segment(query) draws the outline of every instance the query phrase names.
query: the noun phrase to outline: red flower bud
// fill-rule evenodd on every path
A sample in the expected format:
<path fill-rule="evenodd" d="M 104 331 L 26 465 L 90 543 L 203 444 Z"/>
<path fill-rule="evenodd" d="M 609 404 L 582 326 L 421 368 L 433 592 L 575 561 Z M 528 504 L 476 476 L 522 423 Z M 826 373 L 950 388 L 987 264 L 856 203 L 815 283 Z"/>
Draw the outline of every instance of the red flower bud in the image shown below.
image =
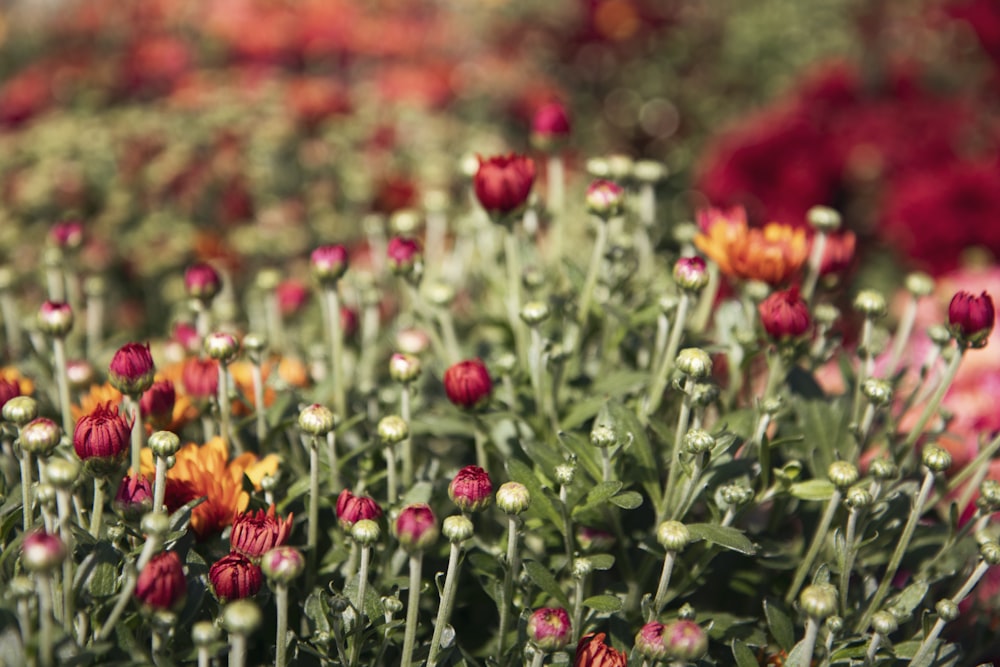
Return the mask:
<path fill-rule="evenodd" d="M 548 150 L 559 144 L 564 142 L 570 133 L 571 127 L 566 108 L 560 102 L 551 102 L 540 107 L 536 112 L 532 121 L 532 144 L 542 150 Z"/>
<path fill-rule="evenodd" d="M 359 520 L 375 520 L 382 516 L 382 511 L 378 504 L 369 496 L 354 496 L 349 489 L 344 489 L 338 497 L 336 507 L 336 514 L 341 527 L 347 531 Z"/>
<path fill-rule="evenodd" d="M 192 352 L 200 349 L 201 342 L 199 336 L 195 327 L 188 323 L 182 322 L 175 325 L 173 331 L 173 339 L 177 342 L 187 351 Z"/>
<path fill-rule="evenodd" d="M 346 306 L 341 306 L 340 313 L 340 325 L 345 339 L 349 339 L 353 337 L 357 330 L 358 326 L 358 315 L 354 310 Z"/>
<path fill-rule="evenodd" d="M 0 410 L 7 401 L 21 395 L 20 386 L 19 382 L 2 377 L 0 377 Z"/>
<path fill-rule="evenodd" d="M 462 512 L 476 512 L 487 508 L 492 502 L 493 486 L 488 474 L 484 469 L 474 465 L 470 465 L 463 468 L 457 473 L 449 485 L 448 492 L 451 499 Z"/>
<path fill-rule="evenodd" d="M 624 209 L 625 189 L 610 180 L 599 179 L 591 183 L 587 190 L 585 197 L 586 205 L 589 212 L 605 220 L 621 214 Z"/>
<path fill-rule="evenodd" d="M 251 511 L 236 514 L 233 520 L 230 542 L 232 551 L 252 559 L 258 558 L 267 551 L 284 543 L 291 531 L 293 514 L 284 519 L 275 516 L 275 508 L 272 504 L 267 511 L 259 510 L 255 513 Z"/>
<path fill-rule="evenodd" d="M 678 260 L 674 266 L 673 273 L 674 280 L 682 289 L 690 291 L 699 291 L 707 285 L 709 279 L 705 261 L 700 257 L 683 257 Z"/>
<path fill-rule="evenodd" d="M 531 159 L 521 155 L 511 154 L 504 156 L 495 156 L 485 160 L 479 157 L 479 168 L 473 179 L 474 191 L 481 205 L 494 220 L 500 221 L 521 211 L 527 203 L 535 177 L 535 165 Z"/>
<path fill-rule="evenodd" d="M 762 325 L 770 338 L 777 341 L 782 341 L 803 336 L 810 329 L 811 321 L 807 304 L 800 298 L 798 288 L 793 286 L 790 290 L 774 292 L 758 305 Z"/>
<path fill-rule="evenodd" d="M 953 297 L 949 305 L 948 317 L 949 321 L 949 329 L 961 345 L 976 348 L 984 348 L 995 324 L 995 310 L 991 296 L 985 291 L 977 297 L 966 291 L 959 291 Z"/>
<path fill-rule="evenodd" d="M 171 380 L 165 379 L 153 383 L 142 395 L 140 402 L 141 413 L 144 418 L 148 419 L 155 429 L 164 429 L 171 423 L 176 399 L 176 393 L 174 384 Z"/>
<path fill-rule="evenodd" d="M 390 239 L 387 248 L 388 265 L 394 274 L 401 275 L 409 275 L 415 265 L 422 260 L 422 250 L 420 242 L 415 238 L 397 236 Z"/>
<path fill-rule="evenodd" d="M 57 247 L 65 249 L 75 249 L 81 247 L 83 240 L 84 230 L 81 221 L 77 220 L 67 220 L 54 224 L 49 231 L 49 240 Z"/>
<path fill-rule="evenodd" d="M 585 526 L 579 526 L 576 532 L 576 536 L 577 542 L 582 550 L 586 552 L 601 552 L 609 550 L 615 544 L 615 538 L 614 534 L 607 531 L 596 528 Z"/>
<path fill-rule="evenodd" d="M 153 491 L 149 482 L 146 478 L 139 475 L 127 475 L 122 480 L 119 486 L 113 502 L 115 509 L 129 521 L 136 521 L 152 509 Z"/>
<path fill-rule="evenodd" d="M 117 410 L 112 408 L 110 402 L 98 406 L 94 411 L 80 419 L 76 424 L 73 435 L 74 448 L 79 458 L 88 464 L 100 466 L 101 471 L 109 471 L 119 465 L 130 444 L 132 426 Z"/>
<path fill-rule="evenodd" d="M 677 620 L 667 625 L 664 629 L 663 635 L 667 651 L 667 658 L 684 663 L 695 662 L 705 654 L 708 648 L 708 635 L 702 627 L 690 620 Z"/>
<path fill-rule="evenodd" d="M 209 578 L 213 592 L 222 603 L 254 596 L 259 592 L 263 582 L 263 578 L 261 568 L 239 553 L 231 553 L 213 564 L 209 570 Z"/>
<path fill-rule="evenodd" d="M 346 248 L 341 245 L 326 245 L 314 249 L 310 257 L 312 272 L 314 276 L 321 285 L 333 285 L 343 276 L 348 267 L 348 254 Z"/>
<path fill-rule="evenodd" d="M 194 357 L 186 362 L 182 371 L 182 383 L 188 395 L 195 399 L 206 400 L 215 396 L 217 392 L 219 379 L 218 362 L 212 359 L 202 359 Z"/>
<path fill-rule="evenodd" d="M 444 383 L 445 391 L 450 401 L 457 406 L 468 409 L 476 407 L 488 399 L 492 390 L 492 382 L 487 368 L 480 359 L 460 361 L 447 369 L 444 375 Z"/>
<path fill-rule="evenodd" d="M 187 586 L 182 564 L 179 555 L 174 551 L 168 551 L 155 554 L 139 575 L 135 595 L 144 605 L 157 609 L 176 609 L 182 605 L 187 591 Z"/>
<path fill-rule="evenodd" d="M 606 633 L 591 633 L 582 637 L 578 643 L 573 667 L 627 667 L 627 656 L 625 652 L 620 652 L 604 643 Z"/>
<path fill-rule="evenodd" d="M 144 393 L 152 384 L 155 371 L 155 367 L 148 344 L 128 343 L 117 350 L 109 365 L 109 380 L 113 387 L 126 395 L 134 396 Z"/>
<path fill-rule="evenodd" d="M 297 280 L 293 279 L 287 279 L 278 284 L 275 290 L 279 308 L 283 316 L 289 316 L 299 312 L 308 301 L 310 296 L 310 292 L 304 284 Z"/>
<path fill-rule="evenodd" d="M 527 624 L 527 636 L 542 651 L 549 652 L 561 649 L 568 644 L 571 636 L 571 624 L 569 616 L 566 610 L 562 608 L 541 608 L 532 613 Z"/>
<path fill-rule="evenodd" d="M 198 263 L 187 268 L 184 277 L 185 288 L 190 297 L 204 301 L 209 301 L 215 297 L 221 289 L 222 283 L 220 276 L 212 266 L 204 263 Z"/>
<path fill-rule="evenodd" d="M 439 537 L 439 529 L 437 525 L 436 518 L 429 506 L 425 504 L 412 504 L 403 508 L 400 512 L 395 523 L 395 533 L 402 547 L 408 551 L 420 551 L 431 545 Z"/>
<path fill-rule="evenodd" d="M 22 543 L 22 564 L 27 571 L 33 573 L 39 572 L 43 573 L 52 572 L 61 564 L 67 555 L 67 550 L 65 545 L 57 535 L 47 533 L 43 530 L 37 530 L 26 535 Z"/>

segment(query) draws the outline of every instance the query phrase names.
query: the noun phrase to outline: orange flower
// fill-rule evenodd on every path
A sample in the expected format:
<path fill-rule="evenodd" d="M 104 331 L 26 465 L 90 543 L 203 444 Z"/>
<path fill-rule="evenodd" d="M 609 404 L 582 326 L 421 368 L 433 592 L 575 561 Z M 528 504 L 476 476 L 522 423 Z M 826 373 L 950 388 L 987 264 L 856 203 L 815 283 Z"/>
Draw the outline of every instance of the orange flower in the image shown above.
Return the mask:
<path fill-rule="evenodd" d="M 262 365 L 262 378 L 265 384 L 264 389 L 264 407 L 271 407 L 277 395 L 276 389 L 268 384 L 268 379 L 272 371 L 276 370 L 280 381 L 288 385 L 302 388 L 308 385 L 309 381 L 307 367 L 302 361 L 291 357 L 282 357 L 279 362 L 267 361 Z M 248 415 L 254 408 L 254 399 L 252 375 L 252 363 L 245 360 L 240 360 L 229 365 L 229 371 L 237 388 L 241 395 L 241 399 L 233 402 L 233 412 L 238 415 Z"/>
<path fill-rule="evenodd" d="M 734 275 L 730 260 L 730 250 L 734 245 L 743 244 L 748 231 L 745 209 L 739 206 L 726 210 L 711 208 L 697 211 L 696 216 L 697 223 L 701 233 L 695 237 L 694 242 L 698 249 L 715 262 L 723 273 L 727 275 Z"/>
<path fill-rule="evenodd" d="M 27 396 L 32 394 L 34 389 L 33 381 L 25 377 L 14 367 L 2 367 L 0 370 L 0 379 L 9 382 L 15 382 L 19 385 L 20 395 Z"/>
<path fill-rule="evenodd" d="M 99 405 L 108 404 L 112 407 L 117 407 L 121 405 L 123 398 L 122 394 L 107 383 L 100 385 L 91 385 L 87 393 L 81 396 L 78 404 L 71 405 L 71 414 L 76 422 L 84 416 L 93 412 Z"/>
<path fill-rule="evenodd" d="M 206 501 L 196 507 L 192 512 L 191 527 L 200 540 L 217 533 L 232 523 L 234 515 L 245 510 L 249 502 L 249 495 L 243 490 L 242 479 L 245 474 L 258 490 L 264 475 L 275 474 L 280 459 L 273 454 L 260 459 L 254 453 L 246 453 L 230 461 L 228 447 L 220 437 L 214 437 L 202 447 L 190 442 L 177 452 L 175 465 L 167 472 L 165 501 L 168 509 L 172 512 L 194 499 L 205 497 Z M 150 477 L 155 471 L 151 449 L 144 448 L 141 453 L 141 473 Z"/>
<path fill-rule="evenodd" d="M 702 252 L 716 263 L 724 274 L 730 277 L 751 280 L 759 280 L 774 285 L 786 282 L 800 269 L 808 256 L 809 246 L 805 230 L 771 222 L 760 229 L 749 229 L 742 208 L 736 208 L 725 212 L 713 209 L 698 214 L 699 227 L 703 230 L 694 238 L 694 243 Z"/>

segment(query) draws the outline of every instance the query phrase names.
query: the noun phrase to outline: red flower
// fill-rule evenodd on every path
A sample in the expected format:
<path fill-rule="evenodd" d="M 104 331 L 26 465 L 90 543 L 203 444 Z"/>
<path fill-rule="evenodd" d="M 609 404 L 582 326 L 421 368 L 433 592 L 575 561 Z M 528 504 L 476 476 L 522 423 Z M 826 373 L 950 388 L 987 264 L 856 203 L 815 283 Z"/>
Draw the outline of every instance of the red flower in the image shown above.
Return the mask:
<path fill-rule="evenodd" d="M 435 516 L 429 506 L 425 504 L 413 504 L 405 507 L 401 510 L 395 523 L 395 533 L 401 545 L 408 551 L 418 551 L 427 547 L 437 539 L 439 532 Z"/>
<path fill-rule="evenodd" d="M 336 514 L 342 528 L 348 530 L 359 520 L 374 520 L 382 516 L 382 511 L 378 504 L 369 496 L 355 496 L 348 489 L 344 489 L 338 497 L 336 507 Z"/>
<path fill-rule="evenodd" d="M 777 341 L 781 341 L 797 338 L 805 334 L 811 326 L 811 320 L 807 304 L 800 298 L 798 287 L 793 287 L 789 290 L 774 292 L 758 305 L 758 309 L 762 324 L 769 337 Z"/>
<path fill-rule="evenodd" d="M 98 406 L 94 411 L 80 419 L 76 424 L 73 435 L 74 448 L 79 458 L 85 462 L 106 463 L 110 466 L 116 466 L 130 446 L 131 432 L 131 425 L 116 409 L 112 409 L 109 402 Z"/>
<path fill-rule="evenodd" d="M 567 611 L 563 608 L 541 608 L 532 613 L 527 624 L 527 634 L 532 643 L 543 651 L 551 652 L 565 647 L 569 642 L 571 635 L 571 622 Z"/>
<path fill-rule="evenodd" d="M 142 394 L 152 385 L 155 371 L 155 367 L 148 344 L 127 343 L 116 352 L 109 365 L 109 381 L 113 387 L 124 394 L 134 396 Z"/>
<path fill-rule="evenodd" d="M 153 496 L 153 491 L 149 482 L 146 478 L 140 475 L 126 475 L 122 480 L 119 486 L 113 502 L 115 508 L 128 520 L 137 520 L 152 508 Z"/>
<path fill-rule="evenodd" d="M 251 511 L 236 514 L 233 520 L 230 542 L 232 551 L 253 559 L 259 558 L 265 552 L 284 543 L 291 531 L 293 514 L 284 519 L 275 516 L 275 507 L 271 504 L 266 513 L 261 509 L 255 513 Z"/>
<path fill-rule="evenodd" d="M 480 359 L 474 359 L 456 363 L 447 369 L 444 375 L 444 383 L 445 391 L 450 401 L 457 406 L 468 409 L 476 407 L 488 399 L 492 390 L 492 383 L 488 370 Z"/>
<path fill-rule="evenodd" d="M 847 270 L 853 261 L 856 243 L 856 238 L 854 232 L 846 231 L 841 233 L 827 235 L 820 267 L 820 275 L 840 274 Z"/>
<path fill-rule="evenodd" d="M 481 205 L 494 220 L 502 220 L 519 212 L 527 203 L 535 177 L 535 165 L 531 159 L 521 155 L 511 154 L 504 156 L 497 156 L 484 160 L 480 157 L 478 170 L 473 179 L 474 191 Z"/>
<path fill-rule="evenodd" d="M 152 558 L 139 575 L 134 595 L 146 606 L 158 609 L 175 609 L 182 604 L 187 592 L 187 586 L 182 564 L 178 554 L 173 551 L 166 551 L 158 554 Z"/>
<path fill-rule="evenodd" d="M 953 297 L 949 305 L 948 317 L 949 321 L 949 328 L 961 345 L 977 348 L 984 347 L 994 326 L 995 320 L 995 310 L 991 296 L 984 291 L 978 298 L 967 291 L 959 291 Z"/>
<path fill-rule="evenodd" d="M 222 282 L 218 273 L 211 265 L 204 263 L 199 263 L 186 268 L 184 279 L 185 287 L 189 296 L 204 301 L 210 301 L 221 290 Z"/>
<path fill-rule="evenodd" d="M 420 242 L 414 238 L 395 236 L 389 242 L 387 248 L 387 255 L 389 266 L 393 273 L 405 275 L 410 273 L 414 267 L 422 258 L 422 250 Z"/>
<path fill-rule="evenodd" d="M 487 508 L 492 502 L 493 486 L 488 474 L 484 469 L 474 465 L 470 465 L 461 469 L 455 476 L 449 485 L 448 492 L 451 499 L 462 512 L 476 512 Z"/>
<path fill-rule="evenodd" d="M 625 652 L 620 652 L 604 643 L 606 633 L 591 633 L 582 637 L 578 644 L 573 667 L 627 667 L 627 656 Z"/>
<path fill-rule="evenodd" d="M 176 398 L 175 385 L 171 380 L 165 379 L 154 382 L 142 395 L 140 405 L 142 416 L 150 421 L 154 428 L 161 429 L 166 428 L 172 421 Z"/>
<path fill-rule="evenodd" d="M 239 553 L 233 552 L 214 563 L 209 570 L 209 579 L 214 593 L 222 603 L 254 596 L 258 593 L 262 585 L 263 580 L 261 568 Z"/>
<path fill-rule="evenodd" d="M 217 392 L 219 379 L 218 362 L 212 359 L 202 359 L 194 357 L 186 362 L 182 371 L 182 383 L 188 395 L 195 399 L 206 400 L 215 396 Z"/>

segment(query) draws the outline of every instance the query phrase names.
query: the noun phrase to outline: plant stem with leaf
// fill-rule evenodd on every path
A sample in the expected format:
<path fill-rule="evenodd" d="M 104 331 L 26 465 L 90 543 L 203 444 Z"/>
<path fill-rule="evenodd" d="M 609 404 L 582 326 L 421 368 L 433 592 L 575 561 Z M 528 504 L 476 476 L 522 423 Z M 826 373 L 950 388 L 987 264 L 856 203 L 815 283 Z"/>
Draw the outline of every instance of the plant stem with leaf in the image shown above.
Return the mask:
<path fill-rule="evenodd" d="M 404 636 L 404 642 L 401 659 L 401 667 L 409 667 L 412 663 L 419 612 L 419 596 L 421 581 L 422 560 L 423 556 L 422 551 L 418 551 L 410 555 L 409 564 L 409 591 Z"/>
<path fill-rule="evenodd" d="M 910 664 L 916 667 L 922 665 L 933 647 L 937 638 L 948 622 L 939 616 L 934 625 L 922 641 Z M 984 559 L 978 565 L 966 580 L 961 588 L 950 600 L 953 604 L 958 605 L 968 596 L 986 573 L 990 566 Z"/>
<path fill-rule="evenodd" d="M 646 622 L 654 621 L 658 616 L 663 607 L 677 553 L 674 551 L 667 551 L 665 555 L 657 588 Z"/>
<path fill-rule="evenodd" d="M 790 605 L 796 598 L 800 589 L 806 578 L 825 541 L 831 524 L 842 497 L 842 493 L 839 489 L 835 489 L 827 504 L 826 508 L 814 535 L 808 551 L 800 563 L 794 575 L 792 583 L 785 597 L 786 604 Z"/>
<path fill-rule="evenodd" d="M 500 619 L 498 640 L 497 657 L 501 660 L 504 653 L 510 614 L 513 598 L 513 581 L 515 572 L 518 567 L 518 529 L 516 516 L 508 516 L 508 535 L 506 559 L 507 567 L 501 592 Z"/>
<path fill-rule="evenodd" d="M 444 630 L 448 623 L 454 603 L 459 569 L 459 561 L 461 553 L 461 542 L 452 540 L 450 548 L 449 558 L 444 585 L 439 605 L 427 661 L 427 667 L 434 667 L 441 645 Z"/>
<path fill-rule="evenodd" d="M 690 304 L 690 295 L 686 292 L 682 292 L 678 305 L 670 335 L 665 349 L 661 358 L 661 362 L 650 386 L 650 391 L 645 402 L 645 408 L 642 415 L 644 419 L 655 413 L 659 406 L 668 382 L 671 371 L 675 363 L 678 349 L 684 329 Z"/>

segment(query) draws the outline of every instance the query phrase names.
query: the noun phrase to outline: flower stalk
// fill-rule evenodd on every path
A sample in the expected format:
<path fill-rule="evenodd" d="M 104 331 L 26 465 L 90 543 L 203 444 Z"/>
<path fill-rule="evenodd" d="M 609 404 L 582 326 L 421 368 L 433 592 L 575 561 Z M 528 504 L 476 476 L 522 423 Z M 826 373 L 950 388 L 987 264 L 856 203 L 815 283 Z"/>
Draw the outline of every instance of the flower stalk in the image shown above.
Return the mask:
<path fill-rule="evenodd" d="M 411 554 L 409 560 L 409 590 L 404 635 L 404 641 L 401 660 L 401 667 L 408 667 L 412 664 L 419 613 L 419 596 L 420 592 L 423 552 L 419 550 Z"/>

